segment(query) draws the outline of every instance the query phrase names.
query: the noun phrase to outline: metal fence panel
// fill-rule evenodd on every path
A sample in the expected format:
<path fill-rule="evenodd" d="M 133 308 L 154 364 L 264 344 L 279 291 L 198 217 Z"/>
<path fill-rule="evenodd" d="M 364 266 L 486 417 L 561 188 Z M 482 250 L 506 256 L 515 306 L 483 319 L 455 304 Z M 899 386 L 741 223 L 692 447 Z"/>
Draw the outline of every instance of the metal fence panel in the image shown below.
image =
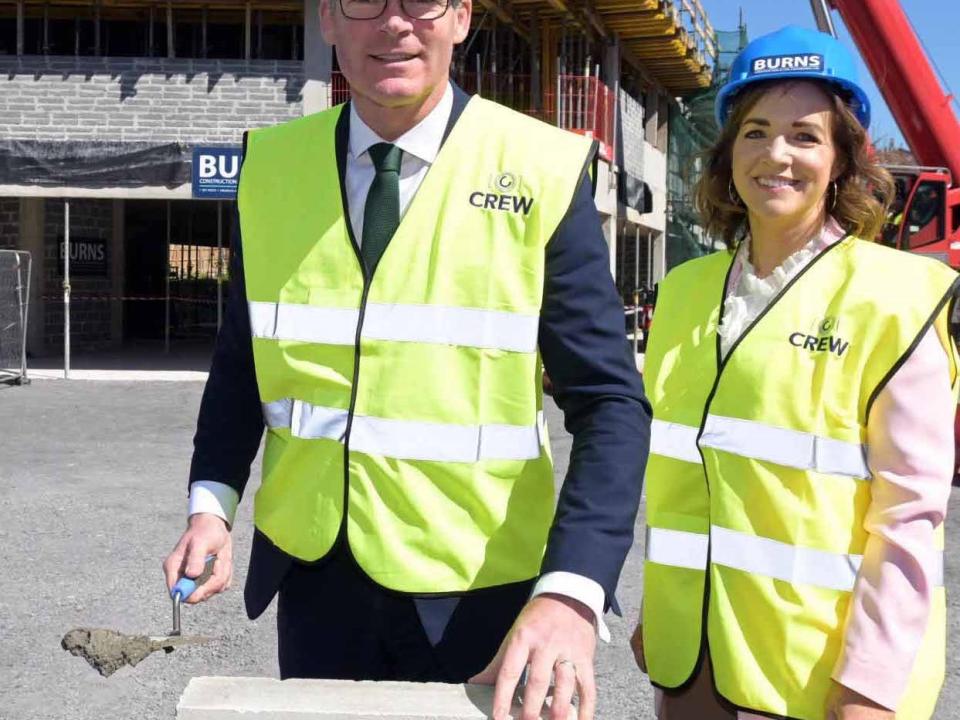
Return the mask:
<path fill-rule="evenodd" d="M 0 382 L 23 384 L 27 383 L 26 345 L 29 310 L 30 280 L 32 259 L 30 252 L 11 250 L 0 250 Z"/>

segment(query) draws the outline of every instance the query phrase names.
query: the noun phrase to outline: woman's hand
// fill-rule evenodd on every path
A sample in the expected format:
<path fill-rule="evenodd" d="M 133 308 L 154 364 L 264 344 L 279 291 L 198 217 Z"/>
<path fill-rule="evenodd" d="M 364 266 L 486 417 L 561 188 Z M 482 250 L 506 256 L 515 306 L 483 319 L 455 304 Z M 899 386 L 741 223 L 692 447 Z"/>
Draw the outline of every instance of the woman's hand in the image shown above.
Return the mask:
<path fill-rule="evenodd" d="M 874 702 L 854 691 L 838 683 L 834 683 L 833 688 L 828 697 L 826 716 L 827 720 L 894 720 L 896 713 Z"/>
<path fill-rule="evenodd" d="M 642 623 L 639 622 L 630 640 L 630 645 L 633 652 L 636 664 L 640 668 L 642 672 L 647 673 L 647 669 L 643 652 Z"/>

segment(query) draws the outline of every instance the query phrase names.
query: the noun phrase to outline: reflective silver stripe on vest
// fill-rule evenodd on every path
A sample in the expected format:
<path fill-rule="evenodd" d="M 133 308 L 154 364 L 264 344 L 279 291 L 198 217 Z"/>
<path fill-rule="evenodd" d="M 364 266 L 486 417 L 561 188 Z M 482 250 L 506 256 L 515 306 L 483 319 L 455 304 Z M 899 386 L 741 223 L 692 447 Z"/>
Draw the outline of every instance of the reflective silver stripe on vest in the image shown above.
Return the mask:
<path fill-rule="evenodd" d="M 866 459 L 866 448 L 862 444 L 848 442 L 747 420 L 712 415 L 708 415 L 699 445 L 755 459 L 766 461 L 793 468 L 828 474 L 844 475 L 860 479 L 870 479 L 871 475 Z"/>
<path fill-rule="evenodd" d="M 647 526 L 646 535 L 646 558 L 652 562 L 668 566 L 699 570 L 705 570 L 707 563 L 709 542 L 706 534 L 658 528 Z"/>
<path fill-rule="evenodd" d="M 651 425 L 650 452 L 675 459 L 693 463 L 701 464 L 702 460 L 697 445 L 697 436 L 700 428 L 653 419 Z"/>
<path fill-rule="evenodd" d="M 469 426 L 381 418 L 354 414 L 350 443 L 351 450 L 398 459 L 473 463 L 484 460 L 531 460 L 541 456 L 541 438 L 544 434 L 544 419 L 541 411 L 537 417 L 537 424 L 532 426 L 493 424 Z M 342 442 L 346 433 L 348 414 L 346 410 L 318 406 L 297 400 L 283 399 L 262 405 L 265 421 L 271 429 L 289 428 L 294 437 L 309 439 L 326 438 Z"/>
<path fill-rule="evenodd" d="M 283 304 L 264 302 L 249 302 L 249 311 L 252 335 L 258 338 L 311 342 L 338 345 L 354 345 L 356 341 L 356 328 L 359 321 L 359 313 L 358 309 L 340 308 L 330 308 L 296 304 Z"/>
<path fill-rule="evenodd" d="M 372 339 L 443 344 L 529 353 L 536 352 L 540 316 L 471 308 L 428 305 L 403 305 L 367 304 L 362 337 Z"/>
<path fill-rule="evenodd" d="M 852 591 L 862 560 L 862 555 L 836 553 L 793 545 L 724 528 L 713 525 L 709 540 L 709 556 L 712 563 L 754 574 L 778 579 L 791 583 L 809 585 L 841 591 Z M 705 534 L 647 527 L 646 557 L 649 561 L 668 566 L 702 570 L 706 569 L 708 540 Z M 931 586 L 943 587 L 943 552 L 936 550 L 933 567 L 929 569 Z"/>
<path fill-rule="evenodd" d="M 841 591 L 852 591 L 862 559 L 862 555 L 833 553 L 816 549 L 796 546 L 719 527 L 711 526 L 711 561 L 716 564 L 793 583 L 804 584 Z"/>
<path fill-rule="evenodd" d="M 368 303 L 365 310 L 362 337 L 368 339 L 413 342 L 493 349 L 527 353 L 535 352 L 537 347 L 539 316 L 472 308 L 425 305 L 403 305 Z M 249 302 L 249 310 L 253 337 L 352 346 L 355 342 L 359 313 L 358 309 L 322 307 L 300 304 L 259 302 Z"/>
<path fill-rule="evenodd" d="M 868 480 L 872 477 L 865 458 L 866 449 L 863 445 L 745 420 L 709 414 L 700 441 L 700 446 L 802 470 L 812 470 L 820 473 L 842 475 Z M 664 456 L 695 463 L 702 462 L 697 447 L 698 427 L 656 420 L 652 422 L 650 451 Z"/>

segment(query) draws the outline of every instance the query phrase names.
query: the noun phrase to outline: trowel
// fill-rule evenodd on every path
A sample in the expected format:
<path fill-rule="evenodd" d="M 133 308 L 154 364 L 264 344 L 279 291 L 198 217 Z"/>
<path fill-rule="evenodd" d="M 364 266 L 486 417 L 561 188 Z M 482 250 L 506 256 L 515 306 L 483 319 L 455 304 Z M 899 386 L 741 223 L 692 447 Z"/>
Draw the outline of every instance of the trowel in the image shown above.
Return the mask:
<path fill-rule="evenodd" d="M 213 572 L 213 568 L 216 557 L 211 555 L 206 558 L 203 572 L 196 578 L 181 577 L 170 591 L 170 595 L 172 602 L 172 630 L 168 636 L 151 638 L 152 641 L 170 643 L 163 646 L 170 653 L 177 645 L 203 643 L 208 642 L 214 638 L 200 636 L 184 637 L 181 631 L 181 604 L 191 596 L 195 590 L 209 579 Z"/>
<path fill-rule="evenodd" d="M 207 559 L 203 573 L 197 578 L 180 578 L 170 592 L 173 614 L 173 626 L 170 634 L 161 636 L 125 635 L 109 629 L 76 628 L 68 632 L 61 641 L 61 646 L 71 654 L 82 657 L 104 677 L 109 676 L 125 665 L 134 666 L 150 654 L 161 649 L 168 653 L 181 646 L 210 643 L 214 638 L 205 636 L 183 636 L 181 625 L 181 604 L 201 585 L 211 576 L 215 557 L 211 556 Z"/>

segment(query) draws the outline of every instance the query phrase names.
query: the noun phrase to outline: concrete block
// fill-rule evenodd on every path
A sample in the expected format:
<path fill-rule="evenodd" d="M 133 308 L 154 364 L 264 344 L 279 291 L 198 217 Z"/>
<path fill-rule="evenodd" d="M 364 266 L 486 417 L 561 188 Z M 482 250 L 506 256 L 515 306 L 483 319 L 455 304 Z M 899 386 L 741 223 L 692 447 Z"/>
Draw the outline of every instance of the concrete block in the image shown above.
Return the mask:
<path fill-rule="evenodd" d="M 264 678 L 222 677 L 198 677 L 190 681 L 177 706 L 177 720 L 483 720 L 491 717 L 493 688 L 489 686 L 430 683 L 360 682 L 333 680 L 281 680 Z M 519 718 L 520 708 L 515 705 L 510 717 Z M 575 720 L 577 714 L 572 709 L 568 720 Z M 546 710 L 541 717 L 549 718 Z"/>

